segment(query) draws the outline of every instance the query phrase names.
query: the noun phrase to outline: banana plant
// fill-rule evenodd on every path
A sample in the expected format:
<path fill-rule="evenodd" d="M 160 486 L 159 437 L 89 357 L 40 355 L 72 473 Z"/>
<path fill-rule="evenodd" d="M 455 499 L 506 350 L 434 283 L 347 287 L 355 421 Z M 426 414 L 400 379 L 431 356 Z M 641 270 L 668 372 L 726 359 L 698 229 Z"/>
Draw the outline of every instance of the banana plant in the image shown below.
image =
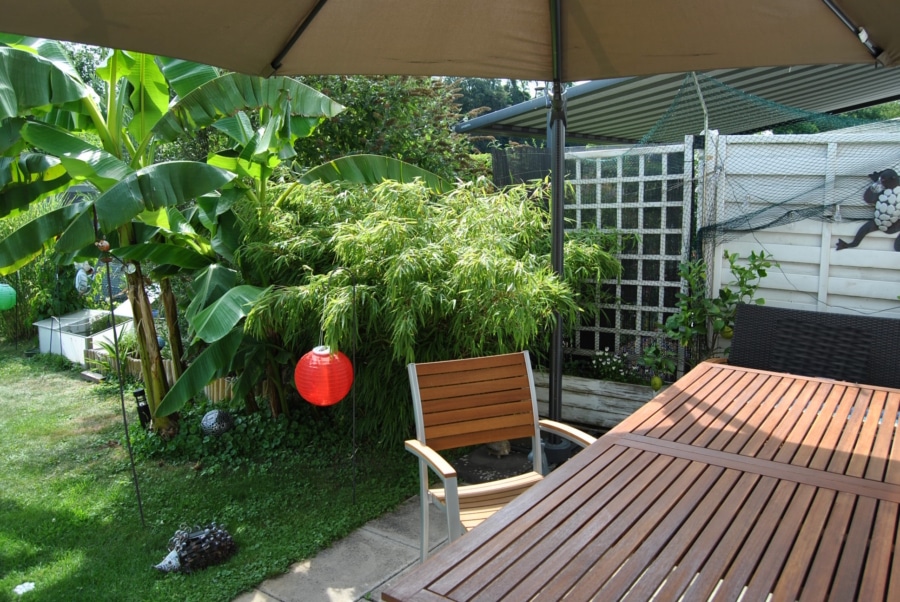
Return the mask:
<path fill-rule="evenodd" d="M 264 198 L 264 182 L 243 179 L 241 171 L 216 165 L 217 161 L 154 163 L 159 144 L 194 133 L 199 127 L 214 126 L 245 143 L 237 155 L 241 165 L 266 177 L 282 157 L 289 157 L 288 142 L 344 108 L 315 91 L 287 78 L 260 79 L 232 74 L 220 75 L 213 67 L 114 50 L 99 72 L 108 89 L 105 105 L 77 75 L 61 46 L 55 42 L 2 36 L 0 51 L 0 153 L 8 160 L 0 165 L 0 218 L 20 211 L 32 202 L 79 182 L 91 182 L 100 195 L 40 217 L 0 242 L 0 274 L 10 273 L 41 251 L 45 242 L 57 238 L 57 249 L 68 258 L 96 258 L 99 252 L 93 243 L 102 240 L 116 243 L 111 252 L 130 261 L 137 269 L 128 276 L 128 291 L 138 330 L 145 388 L 156 428 L 164 432 L 171 426 L 168 417 L 156 412 L 168 388 L 162 366 L 140 262 L 155 262 L 163 287 L 163 301 L 167 300 L 165 276 L 181 269 L 191 270 L 216 262 L 216 248 L 227 249 L 227 211 L 213 210 L 211 241 L 183 227 L 191 221 L 174 210 L 204 197 L 208 206 L 219 205 L 214 199 L 238 192 Z M 251 134 L 244 111 L 259 111 L 264 128 Z M 175 303 L 170 298 L 165 307 L 171 331 L 177 330 Z M 154 227 L 155 239 L 137 239 L 135 224 Z"/>

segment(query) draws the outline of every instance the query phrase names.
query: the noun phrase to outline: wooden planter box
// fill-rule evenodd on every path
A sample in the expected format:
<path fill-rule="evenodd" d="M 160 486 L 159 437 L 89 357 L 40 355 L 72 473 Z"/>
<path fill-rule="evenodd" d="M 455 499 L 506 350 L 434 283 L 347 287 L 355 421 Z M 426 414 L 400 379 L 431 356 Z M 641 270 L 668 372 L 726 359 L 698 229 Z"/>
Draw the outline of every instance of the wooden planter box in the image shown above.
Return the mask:
<path fill-rule="evenodd" d="M 107 353 L 102 349 L 85 350 L 85 361 L 88 368 L 99 372 L 116 371 L 116 358 L 109 358 Z M 217 402 L 230 399 L 232 394 L 231 382 L 221 377 L 209 383 L 204 389 L 204 393 L 210 401 Z M 125 372 L 136 379 L 142 379 L 141 360 L 128 356 L 126 360 Z M 163 365 L 169 384 L 175 382 L 173 361 L 163 358 Z"/>
<path fill-rule="evenodd" d="M 657 394 L 651 387 L 564 375 L 562 397 L 562 421 L 592 426 L 604 430 L 611 429 L 638 409 Z M 549 385 L 549 376 L 545 373 L 534 372 L 534 376 L 540 416 L 548 415 Z"/>

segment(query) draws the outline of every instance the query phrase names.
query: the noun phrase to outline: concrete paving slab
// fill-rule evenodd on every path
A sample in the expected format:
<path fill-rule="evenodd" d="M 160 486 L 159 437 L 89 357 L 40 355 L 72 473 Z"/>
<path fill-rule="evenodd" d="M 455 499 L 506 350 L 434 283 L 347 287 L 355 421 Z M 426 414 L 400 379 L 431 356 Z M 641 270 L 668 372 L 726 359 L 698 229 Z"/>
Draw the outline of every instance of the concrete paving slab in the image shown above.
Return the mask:
<path fill-rule="evenodd" d="M 252 591 L 235 598 L 233 602 L 356 602 L 364 600 L 380 600 L 381 592 L 419 563 L 419 532 L 420 524 L 418 495 L 402 503 L 395 511 L 371 521 L 313 558 L 293 565 L 288 573 L 265 581 Z M 447 530 L 445 516 L 437 507 L 429 505 L 430 546 L 433 551 L 447 544 Z"/>
<path fill-rule="evenodd" d="M 282 602 L 308 602 L 312 601 L 343 602 L 353 602 L 373 590 L 407 566 L 417 561 L 418 557 L 417 549 L 365 530 L 360 529 L 312 558 L 294 565 L 287 574 L 265 582 L 256 589 Z"/>
<path fill-rule="evenodd" d="M 418 496 L 414 496 L 399 506 L 395 511 L 373 520 L 362 527 L 364 529 L 418 549 L 420 532 L 420 519 L 419 500 Z M 447 529 L 445 516 L 441 510 L 432 504 L 429 508 L 429 548 L 432 549 L 447 539 Z"/>
<path fill-rule="evenodd" d="M 258 590 L 253 590 L 253 591 L 242 594 L 233 600 L 233 602 L 282 602 L 277 599 L 272 597 L 265 593 Z"/>

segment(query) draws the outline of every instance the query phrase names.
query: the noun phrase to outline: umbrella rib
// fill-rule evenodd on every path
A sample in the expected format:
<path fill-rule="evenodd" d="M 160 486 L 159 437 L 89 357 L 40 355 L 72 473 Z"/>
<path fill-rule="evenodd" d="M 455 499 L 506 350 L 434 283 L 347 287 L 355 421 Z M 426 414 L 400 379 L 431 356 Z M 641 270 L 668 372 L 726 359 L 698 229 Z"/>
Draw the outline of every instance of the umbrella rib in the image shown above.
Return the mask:
<path fill-rule="evenodd" d="M 281 67 L 283 59 L 290 51 L 311 23 L 328 0 L 319 0 L 294 33 L 287 43 L 271 62 L 271 66 L 275 72 Z"/>
<path fill-rule="evenodd" d="M 823 0 L 823 3 L 837 16 L 840 21 L 858 37 L 860 41 L 867 49 L 872 56 L 878 60 L 882 52 L 881 48 L 873 44 L 864 28 L 859 27 L 831 0 Z"/>

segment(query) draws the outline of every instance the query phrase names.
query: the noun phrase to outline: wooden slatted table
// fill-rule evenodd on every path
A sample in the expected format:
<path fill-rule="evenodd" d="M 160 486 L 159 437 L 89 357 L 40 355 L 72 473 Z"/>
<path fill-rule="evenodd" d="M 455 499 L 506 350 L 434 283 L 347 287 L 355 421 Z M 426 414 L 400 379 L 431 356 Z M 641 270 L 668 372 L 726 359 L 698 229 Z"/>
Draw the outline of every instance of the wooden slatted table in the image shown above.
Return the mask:
<path fill-rule="evenodd" d="M 382 595 L 385 601 L 616 600 L 767 600 L 900 600 L 900 532 L 897 525 L 900 500 L 900 444 L 895 437 L 900 405 L 900 390 L 783 374 L 704 362 L 592 445 L 477 528 L 427 560 Z"/>

